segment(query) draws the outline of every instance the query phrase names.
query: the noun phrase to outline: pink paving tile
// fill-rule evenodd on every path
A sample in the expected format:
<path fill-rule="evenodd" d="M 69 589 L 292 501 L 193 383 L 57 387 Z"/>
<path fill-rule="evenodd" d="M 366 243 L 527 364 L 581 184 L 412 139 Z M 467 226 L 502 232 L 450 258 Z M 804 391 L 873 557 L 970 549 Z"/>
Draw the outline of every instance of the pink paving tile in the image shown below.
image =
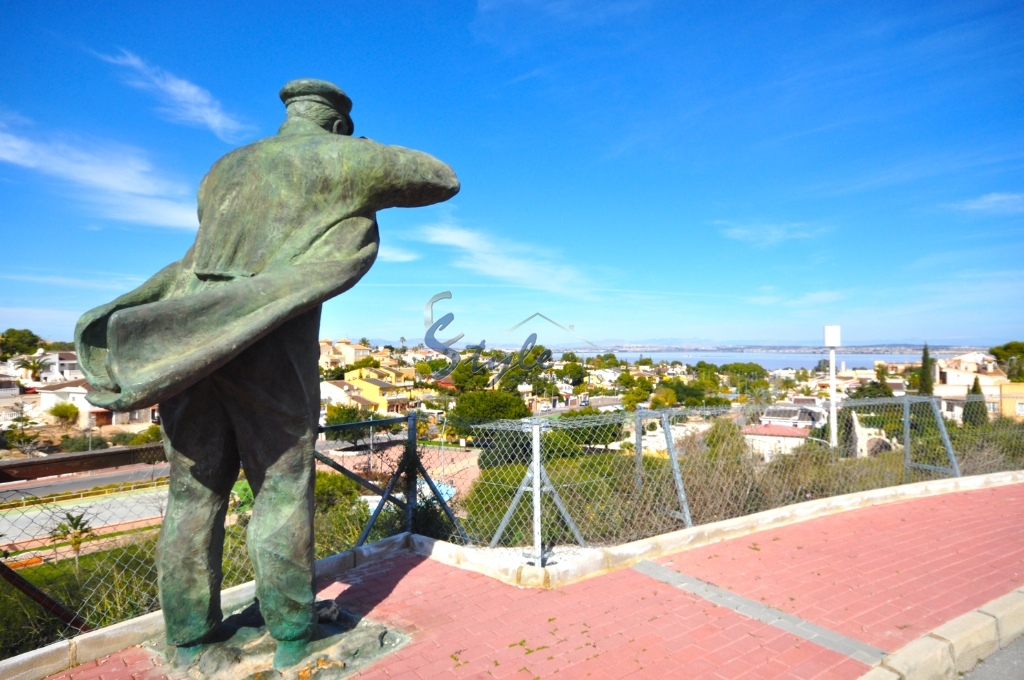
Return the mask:
<path fill-rule="evenodd" d="M 1024 510 L 1024 486 L 1010 486 L 951 494 L 867 508 L 820 518 L 660 558 L 657 562 L 891 652 L 932 629 L 1024 584 L 1024 524 L 1018 521 Z"/>
<path fill-rule="evenodd" d="M 798 649 L 801 660 L 809 656 L 837 668 L 846 658 L 627 569 L 555 591 L 522 590 L 470 573 L 411 556 L 401 556 L 388 566 L 368 566 L 379 571 L 372 577 L 357 570 L 345 578 L 361 585 L 344 590 L 336 599 L 342 606 L 412 633 L 411 645 L 364 671 L 361 678 L 385 678 L 413 672 L 420 678 L 443 677 L 641 677 L 648 664 L 685 664 L 693 668 L 686 678 L 721 677 L 721 671 L 731 664 L 730 677 L 743 677 L 746 671 L 779 656 L 780 650 Z M 858 663 L 859 672 L 835 677 L 854 677 L 868 668 Z M 401 579 L 378 572 L 394 569 Z"/>

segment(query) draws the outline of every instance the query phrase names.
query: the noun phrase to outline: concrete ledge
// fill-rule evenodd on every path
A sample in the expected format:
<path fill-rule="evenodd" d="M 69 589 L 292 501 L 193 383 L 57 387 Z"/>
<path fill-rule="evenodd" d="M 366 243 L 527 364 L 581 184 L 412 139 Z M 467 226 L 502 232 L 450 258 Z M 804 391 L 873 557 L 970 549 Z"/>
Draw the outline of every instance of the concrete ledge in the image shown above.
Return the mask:
<path fill-rule="evenodd" d="M 1018 590 L 997 599 L 946 623 L 883 659 L 880 666 L 861 676 L 861 680 L 884 680 L 891 677 L 903 680 L 941 678 L 953 678 L 974 668 L 977 663 L 1000 648 L 1005 647 L 1024 634 L 1024 591 Z M 888 670 L 893 676 L 875 673 Z"/>
<path fill-rule="evenodd" d="M 949 644 L 952 650 L 955 668 L 959 674 L 972 670 L 979 660 L 983 659 L 999 648 L 999 639 L 996 619 L 992 616 L 975 611 L 959 617 L 932 631 L 931 636 Z"/>
<path fill-rule="evenodd" d="M 0 677 L 4 680 L 37 680 L 139 644 L 162 635 L 164 628 L 162 610 L 154 612 L 61 641 L 36 650 L 0 661 Z M 404 533 L 318 561 L 313 565 L 316 581 L 334 579 L 356 566 L 378 561 L 407 548 L 410 534 Z M 255 596 L 255 583 L 250 581 L 220 592 L 222 608 L 227 611 L 238 609 L 251 603 Z"/>
<path fill-rule="evenodd" d="M 65 670 L 77 664 L 74 659 L 71 641 L 64 640 L 39 649 L 0 661 L 0 676 L 6 680 L 36 680 Z"/>
<path fill-rule="evenodd" d="M 537 573 L 538 568 L 528 565 L 510 567 L 505 556 L 486 549 L 456 545 L 420 536 L 409 537 L 409 550 L 449 565 L 478 572 L 512 585 L 530 588 L 556 588 L 648 560 L 721 541 L 841 512 L 906 500 L 950 493 L 1024 483 L 1024 472 L 1001 472 L 984 475 L 929 481 L 813 500 L 656 536 L 621 545 L 604 548 L 580 549 L 577 556 L 540 568 L 543 574 Z"/>
<path fill-rule="evenodd" d="M 903 680 L 953 680 L 957 678 L 950 645 L 933 637 L 925 636 L 908 644 L 882 661 L 882 667 L 894 672 Z"/>
<path fill-rule="evenodd" d="M 998 645 L 1002 649 L 1024 634 L 1024 593 L 1018 591 L 992 601 L 977 611 L 995 618 L 998 630 Z"/>

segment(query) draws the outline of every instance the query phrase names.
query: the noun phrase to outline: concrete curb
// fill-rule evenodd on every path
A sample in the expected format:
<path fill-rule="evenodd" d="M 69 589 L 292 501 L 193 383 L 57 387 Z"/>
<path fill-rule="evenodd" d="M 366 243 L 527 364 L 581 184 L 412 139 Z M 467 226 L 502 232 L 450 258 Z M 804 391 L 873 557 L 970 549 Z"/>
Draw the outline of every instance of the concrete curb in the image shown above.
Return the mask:
<path fill-rule="evenodd" d="M 1024 472 L 1002 472 L 984 475 L 929 481 L 813 500 L 682 530 L 608 548 L 581 549 L 577 556 L 548 566 L 512 565 L 492 551 L 471 546 L 461 546 L 416 535 L 409 537 L 409 549 L 416 553 L 452 566 L 478 572 L 512 585 L 527 588 L 556 588 L 630 566 L 640 562 L 725 540 L 824 516 L 861 508 L 949 493 L 996 487 L 1024 482 Z"/>
<path fill-rule="evenodd" d="M 946 623 L 884 658 L 879 666 L 861 676 L 861 680 L 914 680 L 953 679 L 973 669 L 977 663 L 999 649 L 1005 647 L 1024 634 L 1024 588 L 1010 593 Z"/>
<path fill-rule="evenodd" d="M 7 680 L 38 680 L 163 635 L 164 627 L 162 612 L 158 610 L 151 613 L 54 643 L 42 648 L 0 661 L 0 678 Z M 333 579 L 358 566 L 382 560 L 407 547 L 409 534 L 403 533 L 386 539 L 317 561 L 315 565 L 315 581 Z M 221 591 L 222 608 L 226 611 L 238 609 L 253 601 L 255 594 L 255 585 L 252 581 Z"/>

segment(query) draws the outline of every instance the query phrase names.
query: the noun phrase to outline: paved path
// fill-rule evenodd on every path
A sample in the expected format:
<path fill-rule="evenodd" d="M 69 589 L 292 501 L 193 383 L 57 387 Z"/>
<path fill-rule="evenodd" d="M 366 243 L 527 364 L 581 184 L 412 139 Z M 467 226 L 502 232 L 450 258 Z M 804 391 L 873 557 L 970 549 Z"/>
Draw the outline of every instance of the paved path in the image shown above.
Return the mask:
<path fill-rule="evenodd" d="M 871 668 L 866 661 L 899 648 L 940 625 L 1024 584 L 1024 484 L 907 501 L 838 514 L 682 552 L 551 591 L 524 590 L 410 554 L 348 572 L 337 582 L 324 584 L 320 597 L 336 598 L 341 607 L 410 633 L 412 642 L 358 675 L 362 680 L 453 678 L 758 678 L 857 678 Z M 134 648 L 56 677 L 77 680 L 161 676 L 152 659 Z"/>

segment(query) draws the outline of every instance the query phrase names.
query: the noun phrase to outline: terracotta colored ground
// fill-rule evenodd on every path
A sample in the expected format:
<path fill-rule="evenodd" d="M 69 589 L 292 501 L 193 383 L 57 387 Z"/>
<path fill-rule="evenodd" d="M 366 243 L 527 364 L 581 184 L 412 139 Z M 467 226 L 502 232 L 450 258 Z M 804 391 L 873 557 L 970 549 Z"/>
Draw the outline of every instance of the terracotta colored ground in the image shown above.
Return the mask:
<path fill-rule="evenodd" d="M 362 672 L 359 678 L 619 678 L 623 677 L 736 678 L 857 678 L 868 666 L 626 568 L 554 591 L 521 590 L 475 574 L 408 554 L 382 564 L 359 568 L 323 588 L 320 596 L 337 598 L 341 606 L 409 633 L 413 642 Z M 657 562 L 891 652 L 931 629 L 1024 584 L 1024 485 L 946 495 L 851 511 L 664 557 Z M 80 679 L 162 678 L 153 658 L 136 647 L 54 677 Z"/>

